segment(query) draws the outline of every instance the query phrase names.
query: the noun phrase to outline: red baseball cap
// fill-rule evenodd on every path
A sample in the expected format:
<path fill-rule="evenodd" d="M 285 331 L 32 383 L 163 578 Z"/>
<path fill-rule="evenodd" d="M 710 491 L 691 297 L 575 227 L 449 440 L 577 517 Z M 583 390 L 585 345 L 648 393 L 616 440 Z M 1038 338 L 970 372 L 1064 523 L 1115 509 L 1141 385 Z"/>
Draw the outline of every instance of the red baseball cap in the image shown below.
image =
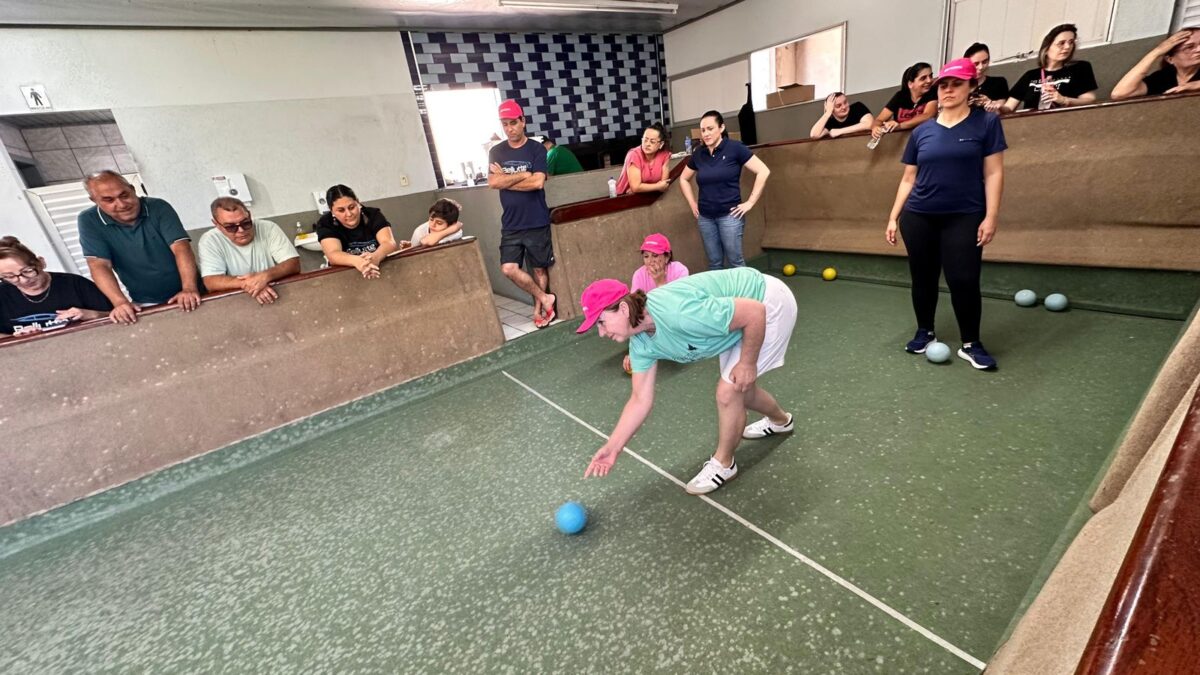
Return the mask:
<path fill-rule="evenodd" d="M 629 293 L 629 287 L 621 281 L 614 279 L 601 279 L 590 284 L 582 294 L 581 303 L 585 318 L 577 333 L 583 333 L 588 331 L 598 319 L 602 312 Z"/>
<path fill-rule="evenodd" d="M 523 117 L 523 109 L 514 99 L 507 99 L 500 104 L 499 109 L 499 119 L 515 119 Z"/>
<path fill-rule="evenodd" d="M 670 242 L 666 236 L 660 233 L 654 233 L 645 238 L 641 246 L 641 251 L 647 251 L 661 255 L 671 252 L 671 247 Z"/>
<path fill-rule="evenodd" d="M 977 76 L 975 67 L 972 61 L 967 58 L 959 58 L 946 63 L 940 70 L 935 79 L 935 84 L 939 81 L 945 78 L 951 78 L 969 81 Z"/>

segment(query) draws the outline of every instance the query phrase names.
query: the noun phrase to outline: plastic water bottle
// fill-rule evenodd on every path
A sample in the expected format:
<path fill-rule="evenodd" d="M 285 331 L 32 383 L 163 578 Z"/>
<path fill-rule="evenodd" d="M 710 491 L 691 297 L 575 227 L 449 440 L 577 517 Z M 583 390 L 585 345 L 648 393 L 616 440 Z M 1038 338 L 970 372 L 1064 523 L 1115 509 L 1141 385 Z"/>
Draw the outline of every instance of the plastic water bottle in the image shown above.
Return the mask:
<path fill-rule="evenodd" d="M 617 184 L 615 177 L 610 176 L 607 182 L 608 184 L 608 196 L 611 198 L 617 196 L 617 192 L 616 188 Z"/>
<path fill-rule="evenodd" d="M 868 142 L 867 147 L 868 149 L 873 150 L 877 147 L 882 137 L 881 135 L 879 138 L 872 137 L 870 141 Z"/>
<path fill-rule="evenodd" d="M 691 154 L 692 146 L 692 140 L 690 137 L 686 137 L 684 143 L 684 152 L 689 155 Z"/>

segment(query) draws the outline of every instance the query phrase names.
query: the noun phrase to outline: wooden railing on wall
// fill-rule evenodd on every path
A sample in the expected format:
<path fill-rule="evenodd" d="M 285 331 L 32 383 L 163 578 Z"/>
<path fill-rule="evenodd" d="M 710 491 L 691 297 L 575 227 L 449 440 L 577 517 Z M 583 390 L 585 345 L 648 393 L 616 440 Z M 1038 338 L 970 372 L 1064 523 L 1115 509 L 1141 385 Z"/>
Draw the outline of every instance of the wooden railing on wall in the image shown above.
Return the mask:
<path fill-rule="evenodd" d="M 1080 675 L 1127 675 L 1133 673 L 1176 674 L 1200 672 L 1200 391 L 1194 395 L 1187 413 L 1075 674 Z"/>

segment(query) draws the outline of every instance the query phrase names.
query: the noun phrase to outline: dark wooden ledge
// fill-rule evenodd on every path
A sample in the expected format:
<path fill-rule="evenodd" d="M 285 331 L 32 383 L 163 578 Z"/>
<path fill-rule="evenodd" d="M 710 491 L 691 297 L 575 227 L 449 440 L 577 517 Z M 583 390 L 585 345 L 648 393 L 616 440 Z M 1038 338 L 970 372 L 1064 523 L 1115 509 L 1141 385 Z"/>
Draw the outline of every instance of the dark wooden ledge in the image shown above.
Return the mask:
<path fill-rule="evenodd" d="M 1200 671 L 1200 499 L 1200 391 L 1193 399 L 1075 674 L 1080 675 L 1127 675 L 1133 673 L 1194 673 Z"/>

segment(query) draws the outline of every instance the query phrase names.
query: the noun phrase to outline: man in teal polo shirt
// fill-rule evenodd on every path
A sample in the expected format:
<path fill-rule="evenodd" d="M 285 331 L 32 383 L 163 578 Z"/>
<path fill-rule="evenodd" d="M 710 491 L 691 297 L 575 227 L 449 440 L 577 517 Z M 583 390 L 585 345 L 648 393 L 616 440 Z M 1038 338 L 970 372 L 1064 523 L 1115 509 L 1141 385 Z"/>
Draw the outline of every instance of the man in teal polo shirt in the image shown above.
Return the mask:
<path fill-rule="evenodd" d="M 192 311 L 200 305 L 199 277 L 189 238 L 175 210 L 164 200 L 153 198 L 138 198 L 132 185 L 121 175 L 112 171 L 102 171 L 86 178 L 83 184 L 95 206 L 81 212 L 77 220 L 80 242 L 94 282 L 115 307 L 109 316 L 114 322 L 127 324 L 136 322 L 137 307 L 164 303 L 176 305 L 184 311 Z M 125 297 L 117 280 L 117 276 L 129 291 L 131 300 Z"/>

